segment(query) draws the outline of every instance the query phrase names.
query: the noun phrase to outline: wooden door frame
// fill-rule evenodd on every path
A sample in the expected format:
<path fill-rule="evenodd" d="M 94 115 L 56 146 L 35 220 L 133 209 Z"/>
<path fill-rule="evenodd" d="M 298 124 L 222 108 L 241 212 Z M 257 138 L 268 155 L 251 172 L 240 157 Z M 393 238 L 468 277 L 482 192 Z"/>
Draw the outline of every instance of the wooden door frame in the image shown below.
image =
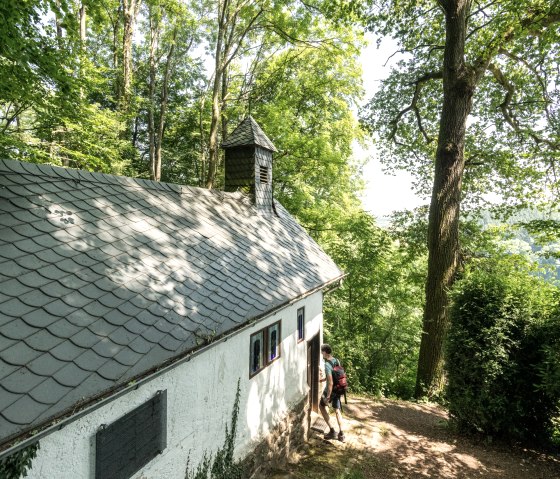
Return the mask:
<path fill-rule="evenodd" d="M 320 356 L 320 334 L 318 333 L 307 342 L 307 383 L 309 387 L 309 404 L 310 410 L 317 413 L 319 404 L 319 391 L 320 387 L 319 378 Z"/>

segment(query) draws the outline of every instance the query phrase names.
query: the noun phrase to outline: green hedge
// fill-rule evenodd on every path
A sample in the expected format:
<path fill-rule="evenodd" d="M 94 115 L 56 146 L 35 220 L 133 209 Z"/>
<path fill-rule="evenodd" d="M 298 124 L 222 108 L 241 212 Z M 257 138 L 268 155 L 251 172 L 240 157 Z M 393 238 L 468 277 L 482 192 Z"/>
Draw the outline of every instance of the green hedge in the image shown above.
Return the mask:
<path fill-rule="evenodd" d="M 549 363 L 557 359 L 560 328 L 551 328 L 554 317 L 551 313 L 557 290 L 511 261 L 479 263 L 477 270 L 466 273 L 464 278 L 456 284 L 451 312 L 451 324 L 447 339 L 446 364 L 448 379 L 447 396 L 450 414 L 462 430 L 477 431 L 488 435 L 524 441 L 546 441 L 553 435 L 553 420 L 557 413 L 557 407 L 560 396 L 557 380 L 558 365 Z"/>

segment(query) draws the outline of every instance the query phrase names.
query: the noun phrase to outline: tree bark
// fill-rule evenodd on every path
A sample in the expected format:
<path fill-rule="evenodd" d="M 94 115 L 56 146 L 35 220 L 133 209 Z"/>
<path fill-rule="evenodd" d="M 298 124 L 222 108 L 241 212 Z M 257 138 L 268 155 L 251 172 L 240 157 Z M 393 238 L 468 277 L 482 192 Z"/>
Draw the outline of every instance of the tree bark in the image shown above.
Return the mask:
<path fill-rule="evenodd" d="M 81 54 L 84 55 L 86 54 L 86 22 L 87 18 L 86 9 L 86 4 L 82 3 L 79 10 L 80 42 Z M 83 99 L 85 95 L 83 86 L 80 86 L 80 98 Z M 84 73 L 82 68 L 81 74 L 83 78 Z M 80 63 L 84 62 L 81 58 Z"/>
<path fill-rule="evenodd" d="M 471 0 L 448 0 L 440 2 L 445 11 L 446 33 L 443 72 L 443 99 L 435 164 L 435 174 L 429 215 L 428 238 L 428 273 L 425 290 L 426 298 L 415 394 L 416 398 L 437 396 L 443 385 L 443 344 L 449 321 L 448 312 L 448 294 L 456 276 L 459 261 L 459 220 L 462 180 L 465 165 L 464 148 L 467 118 L 471 110 L 473 94 L 476 86 L 476 74 L 465 62 L 465 40 L 467 29 L 467 19 L 471 4 Z"/>
<path fill-rule="evenodd" d="M 247 23 L 240 23 L 239 13 L 246 3 L 242 1 L 232 4 L 231 0 L 220 0 L 218 7 L 218 27 L 215 62 L 215 73 L 212 92 L 212 112 L 209 136 L 209 153 L 206 180 L 205 184 L 206 188 L 213 188 L 219 163 L 219 156 L 218 131 L 222 114 L 222 104 L 221 100 L 226 98 L 227 92 L 226 73 L 229 65 L 236 57 L 247 35 L 252 29 L 264 10 L 260 8 Z"/>
<path fill-rule="evenodd" d="M 83 48 L 85 48 L 86 36 L 86 5 L 82 3 L 79 11 L 80 33 L 80 39 L 82 47 Z"/>
<path fill-rule="evenodd" d="M 137 14 L 138 4 L 139 6 L 138 0 L 123 0 L 123 74 L 122 109 L 127 113 L 129 110 L 131 98 L 132 72 L 132 49 L 135 23 Z"/>
<path fill-rule="evenodd" d="M 56 36 L 59 43 L 59 46 L 62 46 L 63 30 L 61 20 L 57 14 L 55 18 L 56 30 Z M 56 0 L 55 4 L 60 10 L 60 1 Z"/>
<path fill-rule="evenodd" d="M 175 50 L 176 39 L 178 31 L 177 27 L 175 27 L 173 33 L 171 46 L 168 52 L 162 86 L 160 102 L 160 108 L 158 125 L 156 139 L 156 145 L 155 158 L 156 166 L 155 171 L 158 182 L 161 178 L 162 154 L 162 144 L 165 126 L 165 119 L 167 110 L 168 96 L 168 88 L 171 71 L 173 55 Z"/>
<path fill-rule="evenodd" d="M 155 107 L 156 62 L 156 54 L 159 32 L 157 21 L 154 17 L 154 12 L 150 6 L 149 12 L 150 36 L 149 61 L 149 74 L 148 97 L 148 127 L 149 149 L 149 159 L 151 180 L 160 181 L 161 169 L 156 163 L 156 148 L 155 125 L 154 113 Z"/>
<path fill-rule="evenodd" d="M 114 19 L 110 14 L 109 17 L 112 23 L 112 30 L 113 42 L 112 46 L 113 50 L 112 52 L 113 56 L 113 70 L 115 74 L 114 92 L 117 105 L 119 105 L 121 101 L 122 89 L 122 73 L 119 64 L 119 42 L 120 20 L 122 9 L 122 5 L 120 2 Z"/>
<path fill-rule="evenodd" d="M 221 108 L 221 124 L 222 142 L 226 140 L 228 135 L 228 120 L 226 111 L 227 107 L 228 81 L 228 69 L 225 67 L 222 73 L 221 98 L 220 96 Z"/>
<path fill-rule="evenodd" d="M 215 71 L 212 92 L 212 109 L 209 139 L 209 151 L 205 187 L 209 189 L 214 186 L 218 163 L 218 129 L 221 113 L 220 96 L 223 77 L 224 60 L 223 55 L 223 46 L 228 5 L 228 0 L 218 2 L 218 28 L 215 52 Z"/>

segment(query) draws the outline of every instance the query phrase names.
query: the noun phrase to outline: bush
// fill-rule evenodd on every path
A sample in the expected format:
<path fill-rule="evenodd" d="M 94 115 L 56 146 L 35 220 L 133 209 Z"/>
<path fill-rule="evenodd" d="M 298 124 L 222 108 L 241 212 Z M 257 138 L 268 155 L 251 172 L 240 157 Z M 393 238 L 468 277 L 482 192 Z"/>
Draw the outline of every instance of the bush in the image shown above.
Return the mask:
<path fill-rule="evenodd" d="M 36 442 L 20 450 L 1 460 L 0 461 L 0 478 L 5 479 L 18 479 L 22 477 L 26 477 L 29 469 L 30 471 L 32 464 L 32 460 L 36 457 L 38 449 L 40 448 L 39 442 Z"/>
<path fill-rule="evenodd" d="M 558 393 L 544 385 L 544 378 L 549 376 L 543 369 L 547 360 L 548 322 L 555 289 L 509 259 L 496 262 L 479 265 L 476 271 L 467 272 L 464 278 L 456 284 L 451 312 L 451 324 L 447 339 L 446 368 L 448 377 L 447 396 L 450 414 L 461 430 L 476 431 L 493 436 L 525 441 L 549 439 L 551 435 L 552 420 L 556 411 Z"/>

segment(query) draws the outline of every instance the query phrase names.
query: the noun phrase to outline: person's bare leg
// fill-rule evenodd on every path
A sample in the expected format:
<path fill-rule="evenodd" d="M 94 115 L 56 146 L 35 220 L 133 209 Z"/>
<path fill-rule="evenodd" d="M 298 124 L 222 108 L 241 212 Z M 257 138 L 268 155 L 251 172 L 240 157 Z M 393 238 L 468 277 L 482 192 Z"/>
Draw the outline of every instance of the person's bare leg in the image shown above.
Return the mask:
<path fill-rule="evenodd" d="M 329 413 L 324 405 L 320 403 L 319 408 L 322 415 L 329 428 L 329 430 L 332 430 L 333 429 L 331 425 Z"/>
<path fill-rule="evenodd" d="M 341 410 L 339 409 L 335 409 L 335 413 L 337 422 L 339 427 L 339 431 L 342 432 L 342 417 Z"/>

